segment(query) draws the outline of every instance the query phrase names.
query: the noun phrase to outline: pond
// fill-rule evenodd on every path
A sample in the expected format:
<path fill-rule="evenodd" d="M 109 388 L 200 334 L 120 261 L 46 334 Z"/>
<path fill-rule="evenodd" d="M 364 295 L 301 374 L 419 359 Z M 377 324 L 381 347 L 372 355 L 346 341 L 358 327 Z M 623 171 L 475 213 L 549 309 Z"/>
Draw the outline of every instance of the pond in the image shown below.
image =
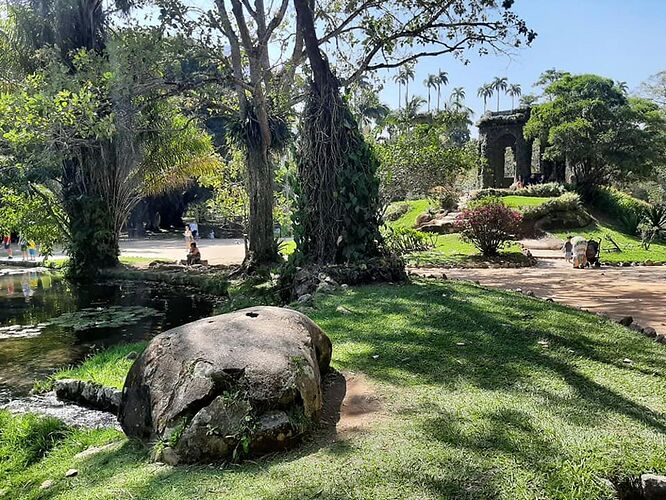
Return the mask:
<path fill-rule="evenodd" d="M 94 351 L 116 344 L 148 339 L 163 331 L 216 313 L 219 299 L 200 295 L 190 289 L 157 283 L 118 281 L 103 281 L 84 286 L 75 286 L 57 274 L 46 271 L 0 269 L 0 404 L 29 392 L 35 380 L 46 377 L 58 368 L 79 362 Z M 137 318 L 130 324 L 112 321 L 91 326 L 84 324 L 73 326 L 62 321 L 65 314 L 88 309 L 92 311 L 106 311 L 109 307 L 118 311 L 151 311 L 150 315 Z M 57 318 L 61 318 L 60 325 L 50 324 Z"/>

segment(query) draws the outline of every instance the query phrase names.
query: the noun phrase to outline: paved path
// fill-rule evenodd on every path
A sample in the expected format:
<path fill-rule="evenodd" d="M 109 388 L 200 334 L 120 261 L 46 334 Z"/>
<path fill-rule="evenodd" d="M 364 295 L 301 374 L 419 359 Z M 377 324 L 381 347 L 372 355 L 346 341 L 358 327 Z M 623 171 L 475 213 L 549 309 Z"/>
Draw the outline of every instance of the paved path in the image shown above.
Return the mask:
<path fill-rule="evenodd" d="M 551 298 L 555 301 L 594 312 L 604 312 L 616 320 L 629 314 L 643 327 L 650 326 L 661 333 L 666 333 L 666 266 L 652 267 L 603 267 L 599 269 L 574 269 L 562 259 L 540 259 L 534 268 L 508 269 L 448 269 L 444 271 L 449 278 L 479 281 L 482 285 L 509 290 L 519 288 L 523 291 L 532 291 L 538 297 Z M 442 270 L 424 270 L 423 274 L 441 275 Z"/>

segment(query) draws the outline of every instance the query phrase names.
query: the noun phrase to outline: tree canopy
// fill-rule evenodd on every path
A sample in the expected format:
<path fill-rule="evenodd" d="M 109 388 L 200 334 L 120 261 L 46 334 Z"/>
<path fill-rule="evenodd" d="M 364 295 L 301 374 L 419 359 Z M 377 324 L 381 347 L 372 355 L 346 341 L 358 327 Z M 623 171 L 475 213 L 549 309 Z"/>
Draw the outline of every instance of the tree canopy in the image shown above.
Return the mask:
<path fill-rule="evenodd" d="M 572 170 L 575 182 L 587 192 L 596 185 L 620 181 L 634 174 L 643 174 L 664 155 L 664 120 L 656 104 L 645 99 L 629 97 L 613 80 L 594 75 L 558 74 L 545 90 L 546 102 L 533 106 L 531 117 L 525 128 L 525 137 L 533 139 L 538 138 L 546 144 L 545 157 L 549 159 L 568 162 Z"/>

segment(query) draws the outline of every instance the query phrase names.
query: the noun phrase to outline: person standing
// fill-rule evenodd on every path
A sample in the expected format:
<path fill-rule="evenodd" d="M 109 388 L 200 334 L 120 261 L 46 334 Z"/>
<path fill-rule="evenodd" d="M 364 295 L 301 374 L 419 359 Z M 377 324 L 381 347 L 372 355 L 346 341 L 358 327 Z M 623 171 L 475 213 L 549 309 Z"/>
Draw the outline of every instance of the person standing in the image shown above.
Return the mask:
<path fill-rule="evenodd" d="M 193 240 L 193 235 L 190 226 L 186 224 L 184 234 L 186 248 L 189 250 L 191 244 Z"/>
<path fill-rule="evenodd" d="M 20 235 L 19 239 L 19 243 L 22 256 L 22 261 L 24 261 L 28 260 L 28 243 L 24 236 Z"/>
<path fill-rule="evenodd" d="M 564 250 L 565 258 L 566 262 L 571 263 L 573 259 L 573 245 L 571 241 L 572 236 L 568 236 L 562 248 L 563 252 Z"/>
<path fill-rule="evenodd" d="M 5 251 L 8 259 L 12 259 L 13 257 L 13 253 L 11 245 L 12 241 L 11 238 L 11 234 L 7 234 L 3 237 L 2 242 L 2 244 Z"/>
<path fill-rule="evenodd" d="M 29 259 L 30 261 L 34 261 L 36 260 L 37 252 L 37 246 L 34 240 L 29 240 L 27 246 L 27 247 L 29 254 Z"/>
<path fill-rule="evenodd" d="M 194 240 L 198 239 L 198 223 L 195 219 L 191 224 L 190 222 L 190 228 L 192 232 L 193 238 Z"/>

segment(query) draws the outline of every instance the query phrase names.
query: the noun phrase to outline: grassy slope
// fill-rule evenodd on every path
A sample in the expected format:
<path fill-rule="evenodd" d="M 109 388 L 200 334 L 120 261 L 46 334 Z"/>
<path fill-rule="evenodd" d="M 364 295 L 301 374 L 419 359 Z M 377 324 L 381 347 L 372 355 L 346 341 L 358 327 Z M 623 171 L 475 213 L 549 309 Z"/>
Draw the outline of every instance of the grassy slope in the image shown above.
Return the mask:
<path fill-rule="evenodd" d="M 406 257 L 409 264 L 419 266 L 432 266 L 458 264 L 469 261 L 471 256 L 476 256 L 480 254 L 473 245 L 462 240 L 458 233 L 445 235 L 439 235 L 436 240 L 436 247 L 432 250 L 424 252 L 417 252 Z M 387 224 L 394 228 L 413 228 L 419 215 L 432 206 L 429 199 L 396 203 L 408 203 L 412 209 L 397 220 Z M 511 260 L 521 256 L 521 250 L 519 246 L 514 244 L 507 247 L 503 253 Z M 522 198 L 531 199 L 533 198 L 513 196 L 517 199 Z M 547 198 L 540 198 L 540 200 L 547 200 Z"/>
<path fill-rule="evenodd" d="M 601 244 L 602 250 L 601 256 L 602 262 L 643 262 L 649 260 L 656 262 L 666 262 L 666 244 L 662 243 L 653 243 L 648 251 L 644 250 L 641 244 L 640 238 L 623 233 L 609 225 L 599 224 L 591 225 L 581 229 L 550 231 L 555 235 L 563 239 L 568 235 L 580 235 L 590 239 L 602 240 Z M 615 247 L 608 240 L 609 235 L 621 248 L 622 252 L 615 251 Z"/>
<path fill-rule="evenodd" d="M 450 282 L 419 282 L 409 285 L 359 287 L 323 298 L 310 314 L 329 334 L 334 344 L 334 367 L 366 374 L 383 403 L 383 417 L 367 431 L 347 434 L 335 442 L 308 443 L 298 450 L 231 468 L 189 467 L 174 468 L 150 463 L 143 450 L 108 431 L 75 431 L 42 460 L 25 469 L 14 469 L 11 484 L 0 475 L 9 498 L 38 498 L 38 485 L 45 479 L 57 480 L 51 492 L 55 498 L 239 498 L 293 499 L 298 498 L 611 498 L 601 479 L 666 469 L 666 383 L 666 348 L 598 317 L 516 294 L 485 290 L 469 284 Z M 92 444 L 101 444 L 119 438 L 122 447 L 85 458 L 72 459 L 73 455 Z M 64 472 L 72 466 L 80 470 L 76 479 L 63 479 Z M 348 316 L 335 311 L 340 304 L 355 313 Z"/>

